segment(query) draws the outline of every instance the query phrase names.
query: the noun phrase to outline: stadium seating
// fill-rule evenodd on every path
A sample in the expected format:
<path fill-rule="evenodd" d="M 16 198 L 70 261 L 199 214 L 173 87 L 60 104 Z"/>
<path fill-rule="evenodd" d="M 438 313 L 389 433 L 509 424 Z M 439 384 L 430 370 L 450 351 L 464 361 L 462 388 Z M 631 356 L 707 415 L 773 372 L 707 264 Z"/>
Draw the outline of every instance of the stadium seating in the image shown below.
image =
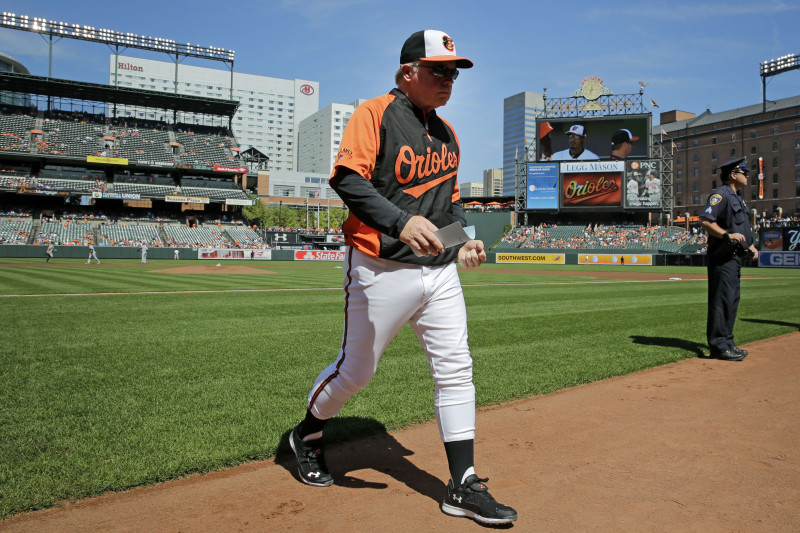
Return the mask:
<path fill-rule="evenodd" d="M 241 248 L 260 248 L 266 244 L 262 238 L 256 232 L 249 228 L 232 227 L 226 229 L 225 232 L 234 243 Z"/>
<path fill-rule="evenodd" d="M 213 166 L 214 164 L 231 165 L 235 163 L 231 147 L 233 147 L 233 142 L 231 138 L 226 136 L 202 134 L 189 132 L 175 132 L 176 141 L 183 147 L 183 153 L 179 156 L 182 163 L 194 166 Z"/>
<path fill-rule="evenodd" d="M 109 186 L 109 191 L 121 194 L 138 194 L 145 197 L 160 197 L 177 194 L 181 194 L 180 188 L 176 186 L 158 185 L 154 185 L 138 183 L 122 183 L 117 182 Z"/>
<path fill-rule="evenodd" d="M 687 233 L 683 228 L 671 227 L 632 225 L 597 225 L 560 225 L 533 227 L 520 227 L 514 228 L 501 238 L 500 243 L 494 248 L 501 250 L 516 248 L 570 250 L 568 249 L 598 250 L 605 249 L 612 250 L 682 252 L 688 247 L 693 251 L 705 245 L 706 235 L 702 233 L 695 235 Z"/>
<path fill-rule="evenodd" d="M 77 157 L 84 157 L 102 154 L 105 150 L 103 138 L 105 134 L 106 126 L 90 122 L 78 122 L 67 120 L 44 118 L 43 127 L 44 137 L 39 146 L 39 153 Z"/>
<path fill-rule="evenodd" d="M 142 242 L 157 245 L 162 245 L 162 240 L 159 234 L 158 226 L 154 224 L 119 223 L 117 224 L 108 224 L 100 226 L 99 230 L 101 242 L 107 246 L 135 246 Z"/>
<path fill-rule="evenodd" d="M 43 243 L 50 242 L 63 245 L 87 245 L 90 241 L 94 241 L 93 232 L 91 224 L 73 222 L 69 221 L 57 222 L 48 221 L 42 223 L 39 240 Z"/>
<path fill-rule="evenodd" d="M 14 244 L 19 245 L 28 243 L 32 229 L 32 220 L 28 219 L 29 220 L 14 220 L 0 221 L 0 244 Z"/>
<path fill-rule="evenodd" d="M 168 131 L 143 128 L 128 128 L 124 126 L 109 126 L 109 136 L 114 137 L 113 156 L 133 160 L 140 160 L 173 163 L 175 158 L 172 152 Z"/>
<path fill-rule="evenodd" d="M 217 229 L 201 227 L 167 226 L 163 227 L 164 234 L 167 239 L 166 243 L 170 246 L 202 246 L 231 247 L 233 244 Z"/>
<path fill-rule="evenodd" d="M 3 113 L 0 117 L 0 150 L 5 151 L 26 152 L 30 152 L 30 142 L 31 130 L 35 128 L 36 119 L 32 116 L 21 114 L 7 114 Z"/>

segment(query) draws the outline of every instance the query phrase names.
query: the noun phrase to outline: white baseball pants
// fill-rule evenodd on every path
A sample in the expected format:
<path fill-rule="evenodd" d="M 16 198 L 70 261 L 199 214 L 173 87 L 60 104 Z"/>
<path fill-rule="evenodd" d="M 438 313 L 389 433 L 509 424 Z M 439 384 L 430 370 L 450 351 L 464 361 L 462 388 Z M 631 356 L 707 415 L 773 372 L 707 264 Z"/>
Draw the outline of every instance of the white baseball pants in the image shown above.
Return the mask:
<path fill-rule="evenodd" d="M 472 379 L 472 362 L 467 341 L 466 309 L 456 263 L 430 267 L 395 262 L 373 257 L 348 247 L 345 258 L 344 273 L 345 322 L 341 348 L 337 359 L 318 376 L 309 395 L 308 407 L 314 416 L 323 420 L 333 417 L 350 397 L 367 385 L 375 373 L 379 360 L 389 343 L 407 322 L 414 330 L 427 357 L 435 386 L 434 408 L 442 442 L 475 439 L 475 391 Z"/>

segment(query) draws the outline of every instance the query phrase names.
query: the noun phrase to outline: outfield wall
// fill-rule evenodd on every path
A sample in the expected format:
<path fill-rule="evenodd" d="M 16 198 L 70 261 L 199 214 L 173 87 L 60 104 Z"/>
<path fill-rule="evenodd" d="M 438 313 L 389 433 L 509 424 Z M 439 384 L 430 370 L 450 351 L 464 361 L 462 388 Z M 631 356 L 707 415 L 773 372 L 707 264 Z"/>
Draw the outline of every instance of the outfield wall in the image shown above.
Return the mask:
<path fill-rule="evenodd" d="M 0 258 L 40 258 L 44 259 L 47 246 L 41 245 L 0 245 Z M 141 259 L 141 254 L 138 248 L 129 247 L 95 246 L 96 256 L 102 261 L 106 259 Z M 78 258 L 87 259 L 89 254 L 89 246 L 56 246 L 53 261 L 59 258 Z M 174 247 L 148 247 L 147 259 L 174 259 Z M 198 251 L 190 248 L 178 248 L 180 259 L 198 259 Z"/>

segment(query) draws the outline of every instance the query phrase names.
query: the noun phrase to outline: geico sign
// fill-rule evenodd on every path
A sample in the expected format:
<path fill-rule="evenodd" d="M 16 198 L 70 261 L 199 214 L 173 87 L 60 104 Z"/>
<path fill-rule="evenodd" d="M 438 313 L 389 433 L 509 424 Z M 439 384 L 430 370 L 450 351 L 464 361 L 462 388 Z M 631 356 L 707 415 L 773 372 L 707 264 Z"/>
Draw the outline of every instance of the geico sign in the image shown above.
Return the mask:
<path fill-rule="evenodd" d="M 777 267 L 791 267 L 796 268 L 800 267 L 800 252 L 789 253 L 771 252 L 764 252 L 760 257 L 762 266 Z"/>

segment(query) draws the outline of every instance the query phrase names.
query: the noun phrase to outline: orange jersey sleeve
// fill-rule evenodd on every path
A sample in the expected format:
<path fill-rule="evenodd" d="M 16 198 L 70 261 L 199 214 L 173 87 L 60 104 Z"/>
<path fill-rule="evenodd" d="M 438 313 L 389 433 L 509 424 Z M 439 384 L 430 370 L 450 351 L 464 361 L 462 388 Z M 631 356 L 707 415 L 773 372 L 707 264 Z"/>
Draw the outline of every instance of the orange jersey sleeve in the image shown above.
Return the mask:
<path fill-rule="evenodd" d="M 336 174 L 339 167 L 345 167 L 357 173 L 367 179 L 371 179 L 375 164 L 380 148 L 380 132 L 381 122 L 385 109 L 394 98 L 390 93 L 368 101 L 356 108 L 346 126 L 331 176 L 332 177 Z"/>

